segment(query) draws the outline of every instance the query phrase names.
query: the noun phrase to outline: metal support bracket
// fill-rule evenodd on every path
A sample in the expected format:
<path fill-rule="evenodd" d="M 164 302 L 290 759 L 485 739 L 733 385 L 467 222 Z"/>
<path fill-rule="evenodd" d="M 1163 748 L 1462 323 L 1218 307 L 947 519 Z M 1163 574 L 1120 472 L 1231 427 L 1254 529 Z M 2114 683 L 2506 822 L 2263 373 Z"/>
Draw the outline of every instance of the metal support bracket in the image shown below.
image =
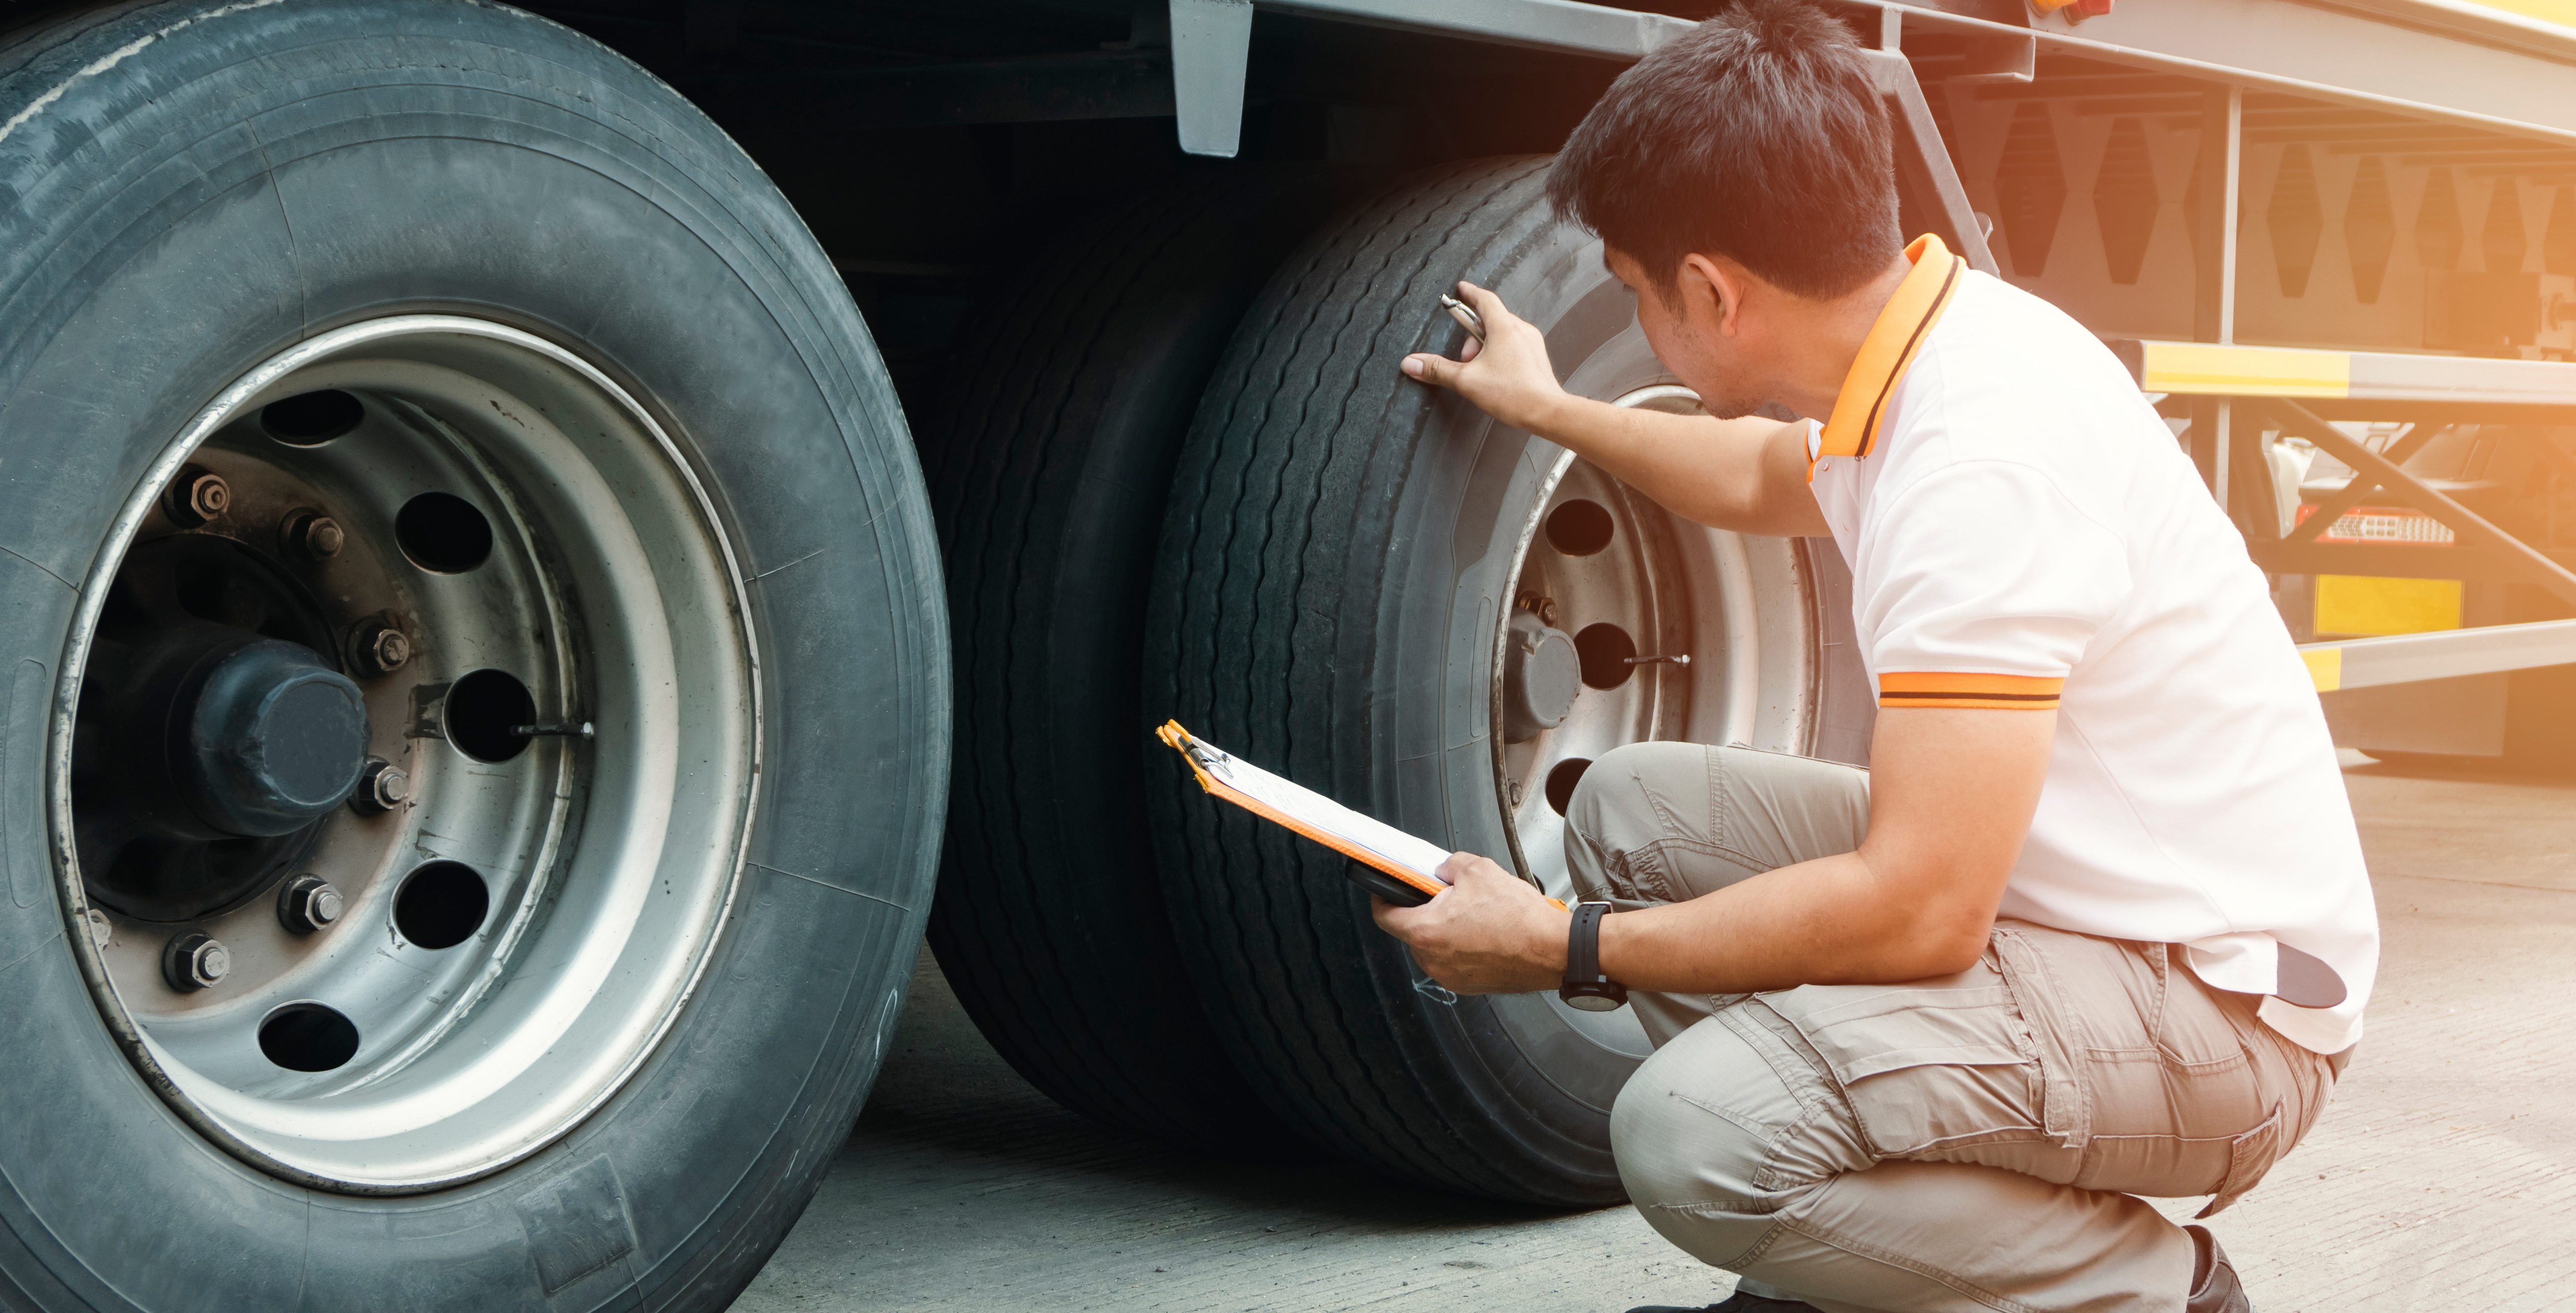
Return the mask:
<path fill-rule="evenodd" d="M 2514 564 L 2527 578 L 2569 605 L 2576 606 L 2576 574 L 2377 453 L 2341 433 L 2316 413 L 2295 402 L 2275 399 L 2268 403 L 2287 431 L 2295 432 L 2355 470 L 2357 479 L 2368 477 L 2397 499 L 2449 526 L 2463 544 L 2485 549 Z"/>
<path fill-rule="evenodd" d="M 1901 203 L 1911 231 L 1927 229 L 1939 235 L 1952 251 L 1966 259 L 1972 268 L 1993 275 L 1999 272 L 1909 61 L 1897 50 L 1866 51 L 1896 134 L 1895 153 Z"/>
<path fill-rule="evenodd" d="M 2331 528 L 2347 512 L 2358 506 L 2380 487 L 2378 481 L 2355 475 L 2344 488 L 2330 496 L 2302 523 L 2283 536 L 2285 541 L 2314 541 Z M 2409 426 L 2387 445 L 2382 454 L 2390 463 L 2400 466 L 2429 443 L 2440 430 L 2432 425 L 2417 424 Z"/>
<path fill-rule="evenodd" d="M 1191 155 L 1231 158 L 1239 153 L 1253 14 L 1252 0 L 1168 0 L 1173 88 L 1180 148 Z"/>
<path fill-rule="evenodd" d="M 2028 85 L 2035 81 L 2038 39 L 2030 33 L 1998 33 L 1974 32 L 1962 34 L 1963 56 L 1961 71 L 1946 78 L 1947 82 L 1957 85 Z"/>
<path fill-rule="evenodd" d="M 2185 217 L 2190 224 L 2194 259 L 2194 338 L 2202 343 L 2233 344 L 2238 268 L 2238 245 L 2241 192 L 2243 90 L 2232 85 L 2210 88 L 2204 93 L 2196 167 L 2200 205 Z M 2195 400 L 2190 407 L 2189 451 L 2216 499 L 2235 516 L 2230 489 L 2236 472 L 2233 401 L 2224 395 Z"/>

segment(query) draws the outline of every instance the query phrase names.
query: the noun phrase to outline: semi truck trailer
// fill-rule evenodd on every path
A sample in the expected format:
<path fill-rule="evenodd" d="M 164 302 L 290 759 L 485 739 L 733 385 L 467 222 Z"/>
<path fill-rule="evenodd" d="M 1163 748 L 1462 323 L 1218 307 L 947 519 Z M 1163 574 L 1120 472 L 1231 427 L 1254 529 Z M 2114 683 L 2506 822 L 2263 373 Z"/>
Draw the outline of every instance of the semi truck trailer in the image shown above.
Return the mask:
<path fill-rule="evenodd" d="M 1699 410 L 1647 348 L 1597 242 L 1547 209 L 1548 157 L 1611 77 L 1709 8 L 1505 0 L 356 0 L 0 4 L 0 1303 L 58 1310 L 723 1308 L 809 1201 L 882 1060 L 922 942 L 999 1054 L 1065 1106 L 1175 1149 L 1251 1160 L 1333 1155 L 1418 1186 L 1561 1209 L 1618 1202 L 1607 1114 L 1647 1042 L 1631 1016 L 1445 991 L 1376 931 L 1336 855 L 1208 804 L 1149 733 L 1165 719 L 1444 846 L 1492 855 L 1563 897 L 1562 810 L 1588 763 L 1625 742 L 1678 738 L 1865 762 L 1873 713 L 1831 544 L 1721 533 L 1680 519 L 1558 448 L 1400 379 L 1398 356 L 1462 343 L 1437 294 L 1473 279 L 1542 327 L 1570 389 L 1627 406 Z M 2248 538 L 2350 747 L 2527 767 L 2565 754 L 2576 603 L 2576 25 L 2550 0 L 1828 0 L 1867 49 L 1897 133 L 1904 224 L 2069 310 L 2122 355 Z"/>

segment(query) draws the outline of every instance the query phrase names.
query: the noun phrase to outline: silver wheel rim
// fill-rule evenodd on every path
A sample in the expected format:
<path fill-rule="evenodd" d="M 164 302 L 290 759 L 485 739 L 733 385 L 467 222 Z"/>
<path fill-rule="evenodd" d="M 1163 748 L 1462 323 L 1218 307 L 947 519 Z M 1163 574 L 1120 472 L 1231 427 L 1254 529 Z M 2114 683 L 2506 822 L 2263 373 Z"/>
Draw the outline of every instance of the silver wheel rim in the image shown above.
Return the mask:
<path fill-rule="evenodd" d="M 1629 743 L 1667 739 L 1801 753 L 1809 749 L 1816 696 L 1812 601 L 1796 547 L 1788 539 L 1746 536 L 1685 522 L 1569 452 L 1559 452 L 1526 508 L 1492 667 L 1495 783 L 1517 869 L 1552 896 L 1571 903 L 1576 895 L 1564 854 L 1563 804 L 1586 763 Z M 1509 713 L 1511 617 L 1529 613 L 1534 602 L 1549 607 L 1540 617 L 1584 654 L 1585 677 L 1562 722 L 1515 741 Z M 1630 1008 L 1595 1014 L 1566 1007 L 1551 994 L 1540 996 L 1563 1023 L 1596 1045 L 1642 1060 L 1652 1049 Z M 1696 395 L 1677 385 L 1658 383 L 1610 399 L 1618 406 L 1703 414 Z M 1513 1028 L 1524 1043 L 1555 1047 L 1540 1029 L 1526 1023 Z M 1566 512 L 1576 502 L 1598 509 L 1597 516 Z"/>
<path fill-rule="evenodd" d="M 431 1190 L 492 1172 L 549 1144 L 609 1098 L 649 1055 L 697 983 L 738 882 L 760 752 L 760 683 L 740 572 L 710 501 L 668 435 L 630 394 L 568 350 L 519 330 L 459 316 L 401 316 L 354 325 L 298 345 L 254 369 L 202 411 L 155 461 L 117 520 L 84 589 L 53 711 L 49 808 L 72 944 L 107 1024 L 152 1086 L 198 1129 L 246 1161 L 297 1182 L 358 1194 Z M 187 839 L 118 838 L 130 808 L 103 772 L 106 716 L 121 652 L 142 642 L 133 598 L 161 585 L 198 617 L 264 615 L 259 633 L 328 634 L 335 662 L 363 692 L 368 755 L 404 772 L 407 798 L 369 815 L 352 803 L 313 820 L 278 878 L 242 900 L 198 908 L 136 891 L 186 887 L 168 873 L 231 868 L 183 853 Z M 182 991 L 166 960 L 174 938 L 195 934 L 222 944 L 232 969 L 214 986 Z M 321 928 L 291 929 L 284 880 L 321 878 L 343 900 L 340 916 Z M 211 470 L 232 490 L 221 516 L 187 527 L 166 489 Z M 358 402 L 356 426 L 315 443 L 291 418 L 332 393 Z M 308 519 L 318 509 L 345 531 L 340 551 L 319 555 Z M 186 584 L 201 559 L 255 578 L 216 586 Z M 234 856 L 276 841 L 209 841 Z M 489 541 L 469 565 L 477 515 Z"/>

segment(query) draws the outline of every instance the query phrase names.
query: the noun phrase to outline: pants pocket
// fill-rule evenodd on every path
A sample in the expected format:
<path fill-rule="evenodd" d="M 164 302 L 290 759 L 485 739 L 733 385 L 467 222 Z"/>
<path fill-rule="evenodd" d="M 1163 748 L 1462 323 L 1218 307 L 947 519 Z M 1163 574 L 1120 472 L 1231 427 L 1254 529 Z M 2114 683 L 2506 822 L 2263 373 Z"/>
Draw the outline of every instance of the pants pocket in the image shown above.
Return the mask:
<path fill-rule="evenodd" d="M 2196 1216 L 2204 1219 L 2222 1211 L 2256 1186 L 2284 1151 L 2284 1108 L 2277 1103 L 2264 1123 L 2230 1141 L 2227 1170 L 2216 1195 Z"/>
<path fill-rule="evenodd" d="M 1867 1150 L 1880 1159 L 1926 1155 L 1946 1146 L 2027 1133 L 2033 1129 L 2039 1075 L 2026 1030 L 1996 970 L 1983 963 L 1956 976 L 1897 986 L 1809 986 L 1756 998 L 1795 1030 L 1845 1095 Z"/>

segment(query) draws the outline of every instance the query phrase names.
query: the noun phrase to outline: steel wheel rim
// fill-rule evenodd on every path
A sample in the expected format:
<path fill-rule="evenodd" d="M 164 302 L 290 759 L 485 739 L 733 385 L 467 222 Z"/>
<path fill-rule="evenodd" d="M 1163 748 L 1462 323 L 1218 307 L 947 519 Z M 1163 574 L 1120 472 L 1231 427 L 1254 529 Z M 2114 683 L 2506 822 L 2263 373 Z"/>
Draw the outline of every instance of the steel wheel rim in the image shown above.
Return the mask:
<path fill-rule="evenodd" d="M 555 343 L 486 320 L 402 315 L 350 326 L 301 344 L 256 367 L 198 414 L 137 484 L 86 581 L 56 695 L 50 745 L 50 817 L 71 942 L 107 1026 L 155 1090 L 198 1130 L 249 1163 L 296 1182 L 357 1194 L 430 1190 L 493 1172 L 551 1143 L 610 1097 L 651 1053 L 696 985 L 738 884 L 760 751 L 760 682 L 740 570 L 707 493 L 651 413 L 600 370 Z M 129 804 L 102 780 L 100 744 L 135 635 L 161 632 L 132 618 L 154 554 L 176 537 L 229 538 L 231 546 L 185 550 L 298 578 L 338 649 L 325 654 L 364 690 L 370 755 L 407 767 L 408 801 L 370 817 L 344 806 L 310 823 L 314 839 L 294 865 L 334 880 L 344 914 L 319 932 L 293 933 L 278 885 L 174 923 L 163 903 L 138 916 Z M 165 490 L 184 472 L 231 469 L 237 518 L 178 532 Z M 219 938 L 240 966 L 222 985 L 183 994 L 155 947 L 186 931 Z M 328 393 L 359 400 L 357 427 L 308 445 L 271 427 L 272 403 Z M 339 553 L 294 557 L 295 501 L 321 502 L 347 533 Z M 388 673 L 368 644 L 379 628 L 405 629 L 416 650 Z M 444 534 L 419 529 L 427 492 L 468 504 Z M 338 1034 L 319 1013 L 335 1014 L 357 1032 L 353 1051 L 317 1071 L 279 1065 L 330 1060 Z M 508 721 L 532 710 L 534 727 L 596 731 L 522 737 Z M 153 858 L 139 870 L 216 870 Z M 490 541 L 469 564 L 476 513 Z M 240 597 L 238 580 L 206 596 Z"/>
<path fill-rule="evenodd" d="M 1491 674 L 1495 788 L 1514 865 L 1551 896 L 1571 903 L 1575 893 L 1563 852 L 1564 822 L 1558 800 L 1571 794 L 1571 781 L 1560 777 L 1552 799 L 1549 778 L 1562 763 L 1590 760 L 1627 743 L 1674 740 L 1807 752 L 1813 732 L 1817 673 L 1812 655 L 1813 605 L 1795 547 L 1787 539 L 1755 538 L 1684 522 L 1568 451 L 1559 453 L 1527 505 L 1510 572 L 1506 621 L 1498 630 Z M 1605 688 L 1586 678 L 1563 723 L 1515 743 L 1509 729 L 1511 620 L 1535 595 L 1557 603 L 1556 630 L 1578 639 L 1596 624 L 1619 627 L 1637 658 L 1690 656 L 1689 664 L 1649 660 L 1629 667 L 1630 677 Z M 1634 1060 L 1652 1051 L 1630 1008 L 1600 1013 L 1572 1010 L 1550 994 L 1541 996 L 1554 1015 L 1589 1042 Z M 1605 543 L 1590 552 L 1571 552 L 1550 532 L 1552 516 L 1578 499 L 1601 508 L 1611 528 Z M 1669 383 L 1638 388 L 1612 399 L 1612 405 L 1704 414 L 1694 393 Z M 1526 1018 L 1512 1028 L 1524 1046 L 1556 1047 Z M 1576 646 L 1619 655 L 1620 646 L 1597 642 Z"/>

